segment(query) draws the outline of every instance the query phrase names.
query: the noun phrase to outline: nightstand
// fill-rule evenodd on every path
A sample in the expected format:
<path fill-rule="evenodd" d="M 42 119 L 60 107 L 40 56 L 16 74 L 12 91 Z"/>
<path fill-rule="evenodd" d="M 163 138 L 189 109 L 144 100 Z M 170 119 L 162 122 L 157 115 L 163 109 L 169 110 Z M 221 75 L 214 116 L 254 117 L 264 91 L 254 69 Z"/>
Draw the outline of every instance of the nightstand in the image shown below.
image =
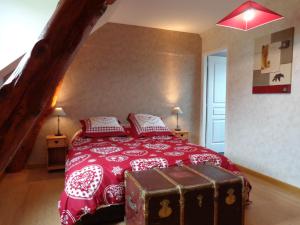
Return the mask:
<path fill-rule="evenodd" d="M 176 131 L 174 130 L 172 131 L 175 136 L 182 139 L 183 140 L 188 140 L 189 138 L 189 131 L 182 130 L 180 131 Z"/>
<path fill-rule="evenodd" d="M 65 168 L 65 162 L 68 145 L 67 137 L 65 135 L 59 136 L 52 135 L 48 135 L 46 139 L 47 141 L 47 165 L 48 171 L 63 169 Z"/>

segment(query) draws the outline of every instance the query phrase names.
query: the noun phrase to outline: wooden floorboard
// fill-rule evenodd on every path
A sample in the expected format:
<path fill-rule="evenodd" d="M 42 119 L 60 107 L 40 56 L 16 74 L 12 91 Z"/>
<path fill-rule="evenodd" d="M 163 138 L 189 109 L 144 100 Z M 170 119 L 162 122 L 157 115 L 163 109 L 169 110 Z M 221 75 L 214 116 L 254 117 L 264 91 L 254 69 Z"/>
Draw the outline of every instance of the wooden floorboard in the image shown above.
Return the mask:
<path fill-rule="evenodd" d="M 64 180 L 64 173 L 47 173 L 47 169 L 29 169 L 16 174 L 8 174 L 0 182 L 0 225 L 60 225 L 57 207 L 57 201 L 63 188 Z M 246 218 L 245 225 L 300 225 L 300 195 L 290 192 L 249 174 L 247 176 L 253 187 L 251 198 L 253 202 L 246 210 Z M 120 223 L 117 225 L 124 225 L 124 223 Z"/>

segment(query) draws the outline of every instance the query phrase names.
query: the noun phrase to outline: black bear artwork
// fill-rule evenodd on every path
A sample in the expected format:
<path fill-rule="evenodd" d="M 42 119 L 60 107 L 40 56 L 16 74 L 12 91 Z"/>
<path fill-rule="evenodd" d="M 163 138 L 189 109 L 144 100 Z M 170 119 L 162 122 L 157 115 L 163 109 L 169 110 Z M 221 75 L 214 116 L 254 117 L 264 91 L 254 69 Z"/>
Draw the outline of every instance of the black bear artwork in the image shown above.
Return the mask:
<path fill-rule="evenodd" d="M 279 81 L 280 82 L 282 77 L 283 78 L 284 78 L 284 74 L 280 73 L 278 74 L 276 74 L 273 79 L 272 81 L 275 82 Z"/>

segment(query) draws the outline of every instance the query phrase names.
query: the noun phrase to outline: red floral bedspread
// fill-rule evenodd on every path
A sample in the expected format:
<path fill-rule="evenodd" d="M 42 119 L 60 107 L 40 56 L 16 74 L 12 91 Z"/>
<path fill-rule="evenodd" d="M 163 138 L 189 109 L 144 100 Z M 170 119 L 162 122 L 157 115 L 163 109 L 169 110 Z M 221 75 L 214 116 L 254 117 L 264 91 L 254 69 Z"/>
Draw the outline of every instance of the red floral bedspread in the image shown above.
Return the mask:
<path fill-rule="evenodd" d="M 58 204 L 62 224 L 72 225 L 84 215 L 88 213 L 94 213 L 97 208 L 109 205 L 124 203 L 124 171 L 129 170 L 139 171 L 157 167 L 161 168 L 184 164 L 189 164 L 210 163 L 222 167 L 239 174 L 239 170 L 225 157 L 203 147 L 189 143 L 178 138 L 169 136 L 161 136 L 145 138 L 121 137 L 114 137 L 93 139 L 89 138 L 82 138 L 78 136 L 73 141 L 67 157 L 66 166 L 65 183 L 65 187 Z"/>

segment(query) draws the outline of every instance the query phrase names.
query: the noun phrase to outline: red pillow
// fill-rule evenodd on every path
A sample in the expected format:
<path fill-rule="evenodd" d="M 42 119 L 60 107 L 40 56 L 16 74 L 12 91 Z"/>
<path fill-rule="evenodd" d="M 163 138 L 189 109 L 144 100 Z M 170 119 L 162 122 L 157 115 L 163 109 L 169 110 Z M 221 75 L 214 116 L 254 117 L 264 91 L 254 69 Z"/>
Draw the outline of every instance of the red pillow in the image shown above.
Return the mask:
<path fill-rule="evenodd" d="M 117 118 L 113 117 L 107 117 L 101 116 L 99 117 L 92 117 L 84 120 L 80 120 L 80 121 L 82 125 L 82 135 L 86 137 L 101 137 L 120 136 L 126 136 L 126 133 L 124 129 L 119 123 Z"/>
<path fill-rule="evenodd" d="M 138 114 L 130 113 L 128 117 L 128 121 L 130 122 L 132 129 L 133 134 L 136 136 L 140 137 L 147 136 L 159 136 L 172 135 L 172 133 L 169 129 L 163 122 L 160 117 L 155 116 L 148 114 Z"/>

